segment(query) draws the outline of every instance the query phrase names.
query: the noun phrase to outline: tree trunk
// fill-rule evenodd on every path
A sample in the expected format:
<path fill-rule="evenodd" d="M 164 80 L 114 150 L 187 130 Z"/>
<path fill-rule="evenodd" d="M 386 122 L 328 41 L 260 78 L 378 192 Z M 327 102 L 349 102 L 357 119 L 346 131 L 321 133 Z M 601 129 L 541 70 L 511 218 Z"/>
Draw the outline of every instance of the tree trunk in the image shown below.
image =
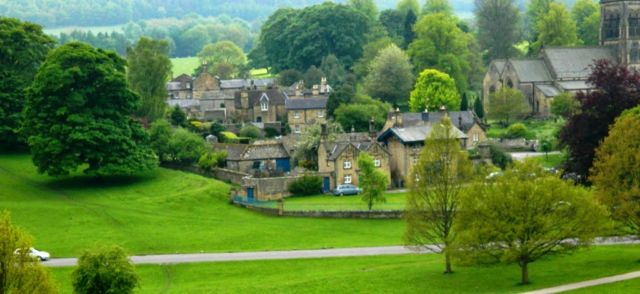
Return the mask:
<path fill-rule="evenodd" d="M 453 273 L 451 263 L 451 258 L 449 253 L 447 252 L 445 252 L 445 261 L 446 265 L 445 272 L 443 273 L 448 274 Z"/>
<path fill-rule="evenodd" d="M 530 283 L 529 282 L 528 265 L 528 261 L 522 261 L 521 264 L 521 284 L 525 285 Z"/>

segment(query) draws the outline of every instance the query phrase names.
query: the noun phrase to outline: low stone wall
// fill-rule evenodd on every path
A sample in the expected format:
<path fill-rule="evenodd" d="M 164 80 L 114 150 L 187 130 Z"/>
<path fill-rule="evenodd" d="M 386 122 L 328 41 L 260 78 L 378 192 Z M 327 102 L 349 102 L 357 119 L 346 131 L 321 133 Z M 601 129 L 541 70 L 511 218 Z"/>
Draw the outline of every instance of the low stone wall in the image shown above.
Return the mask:
<path fill-rule="evenodd" d="M 248 174 L 233 170 L 220 168 L 214 168 L 212 172 L 211 172 L 215 178 L 221 180 L 231 182 L 239 185 L 241 184 L 244 177 L 249 176 L 249 174 Z"/>
<path fill-rule="evenodd" d="M 272 208 L 256 206 L 249 204 L 237 202 L 234 202 L 235 205 L 244 207 L 250 210 L 266 214 L 277 216 L 302 217 L 321 218 L 334 218 L 357 219 L 401 219 L 403 215 L 404 211 L 400 210 L 358 211 L 287 211 L 285 210 L 281 211 L 277 208 Z"/>
<path fill-rule="evenodd" d="M 522 138 L 520 139 L 490 139 L 489 143 L 490 142 L 500 147 L 506 151 L 534 151 L 537 144 L 537 140 L 527 140 Z"/>
<path fill-rule="evenodd" d="M 246 188 L 254 188 L 254 199 L 256 200 L 263 201 L 276 200 L 290 195 L 288 188 L 291 183 L 299 178 L 298 176 L 287 176 L 283 177 L 259 178 L 243 178 L 241 185 L 246 194 Z"/>

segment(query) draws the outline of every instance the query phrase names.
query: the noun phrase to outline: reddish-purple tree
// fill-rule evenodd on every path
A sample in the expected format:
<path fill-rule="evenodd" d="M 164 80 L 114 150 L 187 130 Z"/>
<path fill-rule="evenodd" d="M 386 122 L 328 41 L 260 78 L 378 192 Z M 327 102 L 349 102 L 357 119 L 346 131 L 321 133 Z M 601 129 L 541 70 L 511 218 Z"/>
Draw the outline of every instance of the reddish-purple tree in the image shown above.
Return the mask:
<path fill-rule="evenodd" d="M 595 85 L 596 89 L 587 93 L 583 92 L 576 93 L 576 98 L 580 103 L 580 111 L 570 117 L 560 133 L 560 142 L 568 148 L 568 158 L 565 164 L 565 171 L 569 173 L 576 173 L 585 183 L 595 155 L 595 150 L 608 133 L 609 127 L 624 110 L 637 106 L 640 102 L 640 73 L 625 66 L 605 60 L 598 60 L 592 67 L 592 72 L 587 82 Z"/>

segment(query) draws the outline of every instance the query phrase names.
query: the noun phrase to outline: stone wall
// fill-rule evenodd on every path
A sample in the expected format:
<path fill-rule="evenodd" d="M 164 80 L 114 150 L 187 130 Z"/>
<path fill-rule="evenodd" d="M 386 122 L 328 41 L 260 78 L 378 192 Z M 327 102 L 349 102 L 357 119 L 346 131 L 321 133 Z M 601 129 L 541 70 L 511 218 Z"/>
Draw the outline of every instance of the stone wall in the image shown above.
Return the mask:
<path fill-rule="evenodd" d="M 234 202 L 234 204 L 255 211 L 266 214 L 278 216 L 301 217 L 326 218 L 337 218 L 360 219 L 401 219 L 404 213 L 402 210 L 358 211 L 288 211 L 284 210 L 282 211 L 277 208 L 272 208 L 256 206 L 244 203 Z"/>
<path fill-rule="evenodd" d="M 298 176 L 290 176 L 288 177 L 258 178 L 247 178 L 243 179 L 241 184 L 242 188 L 242 195 L 246 200 L 247 196 L 247 188 L 253 188 L 254 198 L 255 200 L 262 201 L 276 200 L 282 198 L 290 196 L 288 188 L 291 183 L 299 178 Z"/>
<path fill-rule="evenodd" d="M 235 184 L 241 184 L 244 177 L 249 176 L 248 174 L 232 170 L 220 168 L 214 168 L 212 175 L 217 179 L 234 183 Z"/>

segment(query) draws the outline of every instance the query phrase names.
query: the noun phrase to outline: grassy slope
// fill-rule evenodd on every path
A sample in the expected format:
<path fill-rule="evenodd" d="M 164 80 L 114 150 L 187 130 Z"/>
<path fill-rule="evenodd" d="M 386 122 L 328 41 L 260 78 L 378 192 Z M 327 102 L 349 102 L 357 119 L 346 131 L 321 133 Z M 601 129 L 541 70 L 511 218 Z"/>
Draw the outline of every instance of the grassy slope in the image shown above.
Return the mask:
<path fill-rule="evenodd" d="M 199 66 L 199 62 L 198 57 L 186 57 L 182 58 L 170 58 L 173 66 L 172 72 L 173 70 L 173 77 L 176 77 L 182 74 L 186 74 L 190 75 L 194 73 L 195 69 Z M 268 73 L 266 69 L 254 69 L 250 71 L 253 78 L 269 78 L 273 76 Z"/>
<path fill-rule="evenodd" d="M 608 284 L 585 288 L 564 293 L 569 294 L 595 294 L 602 293 L 613 294 L 617 294 L 638 293 L 640 288 L 640 278 L 630 280 Z"/>
<path fill-rule="evenodd" d="M 138 266 L 141 282 L 140 293 L 310 293 L 508 293 L 519 292 L 581 281 L 638 270 L 640 265 L 636 260 L 640 254 L 640 246 L 613 246 L 588 249 L 571 256 L 558 256 L 533 263 L 530 268 L 531 285 L 519 287 L 519 268 L 515 265 L 455 267 L 456 273 L 452 275 L 442 275 L 443 261 L 442 256 L 428 255 L 416 255 L 336 258 L 301 260 L 234 262 L 151 266 Z M 54 276 L 62 287 L 63 293 L 71 293 L 69 274 L 72 268 L 54 269 Z"/>
<path fill-rule="evenodd" d="M 317 195 L 313 196 L 286 198 L 284 202 L 284 209 L 293 211 L 298 210 L 368 210 L 367 204 L 363 202 L 360 195 L 343 196 L 339 197 L 331 195 Z M 401 210 L 405 208 L 406 198 L 406 193 L 385 193 L 386 203 L 374 203 L 373 210 Z M 271 202 L 266 205 L 272 207 L 276 207 L 276 202 Z"/>
<path fill-rule="evenodd" d="M 130 183 L 98 183 L 79 177 L 71 179 L 55 179 L 37 174 L 27 155 L 0 155 L 0 208 L 11 210 L 13 222 L 21 226 L 34 236 L 36 247 L 50 251 L 54 257 L 75 256 L 98 243 L 119 244 L 135 254 L 213 251 L 242 251 L 388 245 L 400 244 L 404 224 L 399 220 L 348 220 L 270 217 L 228 205 L 225 200 L 229 187 L 224 183 L 194 175 L 160 168 L 155 174 Z"/>

